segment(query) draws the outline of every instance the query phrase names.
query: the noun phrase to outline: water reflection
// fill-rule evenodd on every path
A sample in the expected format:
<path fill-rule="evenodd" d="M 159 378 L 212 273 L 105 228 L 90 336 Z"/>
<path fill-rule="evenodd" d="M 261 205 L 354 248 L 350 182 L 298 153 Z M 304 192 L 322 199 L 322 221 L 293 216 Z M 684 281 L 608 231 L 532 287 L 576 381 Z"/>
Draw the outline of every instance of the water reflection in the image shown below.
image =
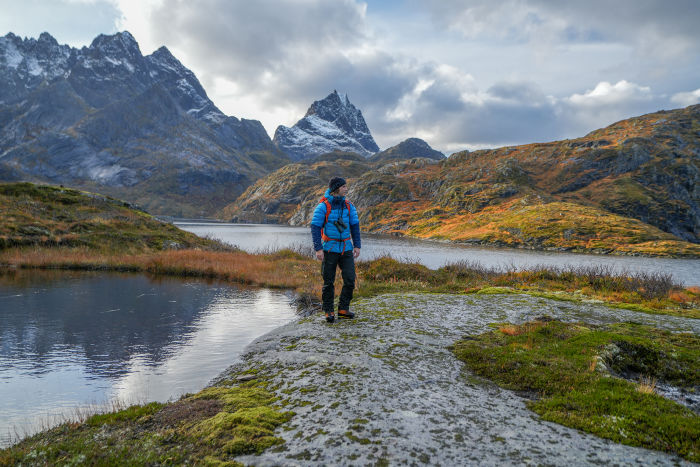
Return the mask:
<path fill-rule="evenodd" d="M 292 319 L 295 314 L 284 293 L 258 289 L 243 289 L 220 283 L 168 278 L 151 279 L 143 275 L 19 271 L 0 276 L 0 434 L 0 444 L 7 444 L 9 431 L 15 426 L 20 433 L 36 431 L 38 421 L 43 423 L 57 416 L 71 415 L 76 406 L 98 404 L 117 399 L 128 402 L 163 401 L 199 389 L 238 358 L 244 347 L 256 337 Z"/>

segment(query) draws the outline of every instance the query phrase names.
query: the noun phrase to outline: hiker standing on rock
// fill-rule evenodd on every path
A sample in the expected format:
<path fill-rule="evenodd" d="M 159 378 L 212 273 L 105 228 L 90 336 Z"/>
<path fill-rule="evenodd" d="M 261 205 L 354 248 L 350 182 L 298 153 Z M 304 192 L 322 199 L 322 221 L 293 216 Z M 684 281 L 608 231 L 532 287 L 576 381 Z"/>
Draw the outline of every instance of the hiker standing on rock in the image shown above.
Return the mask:
<path fill-rule="evenodd" d="M 352 298 L 356 275 L 354 261 L 360 254 L 361 243 L 359 221 L 355 206 L 344 198 L 348 190 L 346 182 L 343 178 L 335 177 L 330 180 L 328 189 L 315 209 L 311 223 L 311 231 L 317 259 L 323 261 L 321 270 L 324 283 L 322 291 L 322 305 L 327 322 L 331 323 L 335 321 L 334 306 L 334 285 L 337 267 L 340 267 L 343 281 L 343 286 L 339 297 L 338 312 L 338 318 L 354 318 L 354 314 L 348 309 Z"/>

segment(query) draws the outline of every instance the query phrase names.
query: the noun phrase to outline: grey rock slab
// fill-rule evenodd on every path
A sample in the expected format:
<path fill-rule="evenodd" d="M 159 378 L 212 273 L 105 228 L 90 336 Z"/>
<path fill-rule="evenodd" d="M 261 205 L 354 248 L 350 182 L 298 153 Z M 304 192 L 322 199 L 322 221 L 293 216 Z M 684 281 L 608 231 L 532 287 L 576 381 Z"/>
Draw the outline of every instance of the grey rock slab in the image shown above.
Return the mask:
<path fill-rule="evenodd" d="M 489 330 L 489 323 L 509 321 L 519 324 L 543 315 L 566 321 L 605 323 L 630 320 L 676 331 L 699 332 L 700 323 L 696 320 L 615 309 L 600 304 L 563 302 L 517 294 L 485 295 L 389 294 L 353 302 L 356 320 L 328 324 L 319 316 L 302 318 L 260 338 L 248 347 L 242 361 L 220 376 L 221 380 L 250 367 L 258 368 L 271 380 L 271 387 L 296 415 L 276 433 L 286 441 L 285 445 L 269 449 L 261 455 L 240 456 L 237 460 L 254 465 L 367 465 L 376 463 L 410 465 L 683 465 L 689 463 L 673 455 L 623 445 L 547 421 L 527 409 L 524 398 L 473 375 L 448 349 L 457 339 Z"/>

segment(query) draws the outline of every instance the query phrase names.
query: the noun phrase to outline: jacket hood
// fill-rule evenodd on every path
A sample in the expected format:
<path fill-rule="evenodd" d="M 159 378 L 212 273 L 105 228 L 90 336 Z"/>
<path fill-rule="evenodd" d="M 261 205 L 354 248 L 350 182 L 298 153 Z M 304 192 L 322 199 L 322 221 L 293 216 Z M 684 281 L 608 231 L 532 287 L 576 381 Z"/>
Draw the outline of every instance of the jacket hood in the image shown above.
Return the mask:
<path fill-rule="evenodd" d="M 330 189 L 327 189 L 325 192 L 324 196 L 332 203 L 335 200 L 339 200 L 341 201 L 345 199 L 345 197 L 339 196 L 334 196 L 330 194 Z"/>

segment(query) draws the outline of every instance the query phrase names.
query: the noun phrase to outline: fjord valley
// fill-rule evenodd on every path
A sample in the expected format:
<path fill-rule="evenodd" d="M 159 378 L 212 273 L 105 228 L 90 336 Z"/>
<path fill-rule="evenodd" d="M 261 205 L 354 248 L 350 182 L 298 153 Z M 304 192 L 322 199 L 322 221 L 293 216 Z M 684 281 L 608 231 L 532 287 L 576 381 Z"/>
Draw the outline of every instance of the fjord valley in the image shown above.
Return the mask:
<path fill-rule="evenodd" d="M 413 137 L 381 152 L 360 110 L 336 91 L 313 103 L 293 127 L 279 126 L 272 140 L 259 122 L 224 115 L 209 98 L 196 77 L 164 47 L 145 57 L 128 31 L 109 36 L 102 35 L 81 50 L 60 44 L 46 32 L 37 39 L 21 39 L 11 33 L 0 39 L 0 180 L 61 184 L 113 196 L 138 205 L 152 213 L 180 217 L 215 216 L 225 221 L 305 224 L 329 177 L 339 175 L 352 180 L 350 197 L 360 210 L 362 226 L 365 231 L 481 245 L 630 255 L 697 256 L 700 210 L 697 191 L 698 105 L 627 119 L 576 139 L 451 154 L 448 159 L 421 140 Z"/>
<path fill-rule="evenodd" d="M 214 105 L 193 73 L 163 47 L 144 57 L 131 33 L 101 35 L 81 50 L 60 44 L 48 34 L 27 40 L 8 33 L 0 42 L 0 306 L 11 307 L 0 333 L 0 376 L 12 382 L 16 400 L 46 372 L 89 374 L 60 384 L 72 392 L 86 391 L 98 376 L 131 394 L 142 388 L 147 396 L 138 402 L 110 399 L 111 407 L 80 411 L 29 436 L 0 437 L 0 465 L 94 465 L 469 464 L 677 464 L 700 461 L 700 341 L 700 290 L 659 271 L 618 271 L 584 262 L 550 267 L 488 267 L 473 261 L 450 261 L 432 269 L 419 262 L 386 255 L 358 260 L 353 319 L 330 325 L 320 315 L 319 265 L 306 245 L 250 253 L 225 243 L 186 232 L 157 216 L 215 216 L 226 221 L 306 225 L 331 176 L 346 177 L 365 232 L 478 245 L 589 253 L 696 258 L 700 257 L 698 175 L 700 105 L 629 118 L 575 139 L 443 155 L 421 139 L 409 138 L 381 152 L 360 110 L 336 90 L 314 103 L 293 127 L 279 126 L 272 140 L 258 121 L 227 116 Z M 33 414 L 57 408 L 35 398 L 29 405 Z M 172 371 L 179 377 L 152 384 L 151 376 Z M 663 259 L 673 263 L 696 264 L 697 259 Z M 22 404 L 10 401 L 1 414 Z M 228 347 L 235 333 L 242 345 Z M 50 367 L 64 358 L 68 367 Z"/>

